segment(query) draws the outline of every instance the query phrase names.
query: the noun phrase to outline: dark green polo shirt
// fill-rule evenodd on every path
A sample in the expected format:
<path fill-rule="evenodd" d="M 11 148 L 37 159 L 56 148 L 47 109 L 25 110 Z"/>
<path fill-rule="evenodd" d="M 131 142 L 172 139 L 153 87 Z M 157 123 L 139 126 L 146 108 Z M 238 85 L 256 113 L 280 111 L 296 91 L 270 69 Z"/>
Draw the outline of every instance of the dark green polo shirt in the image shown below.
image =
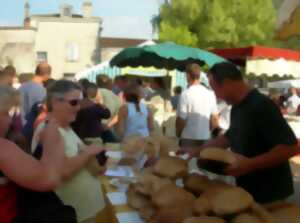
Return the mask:
<path fill-rule="evenodd" d="M 226 133 L 231 145 L 232 150 L 235 152 L 250 158 L 263 154 L 269 151 L 279 144 L 289 145 L 293 145 L 297 143 L 297 140 L 293 132 L 277 107 L 269 98 L 260 93 L 256 90 L 252 90 L 238 105 L 233 106 L 231 113 L 231 124 L 229 129 Z M 292 174 L 288 161 L 285 162 L 271 168 L 257 171 L 251 173 L 237 178 L 237 185 L 242 187 L 252 194 L 257 202 L 265 203 L 283 199 L 294 193 Z"/>

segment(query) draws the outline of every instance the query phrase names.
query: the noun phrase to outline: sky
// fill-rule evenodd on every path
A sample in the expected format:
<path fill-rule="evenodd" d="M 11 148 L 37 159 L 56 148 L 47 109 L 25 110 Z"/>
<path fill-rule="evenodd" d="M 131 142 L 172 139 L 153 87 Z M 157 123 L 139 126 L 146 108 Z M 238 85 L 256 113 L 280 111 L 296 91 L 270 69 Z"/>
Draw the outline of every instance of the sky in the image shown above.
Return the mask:
<path fill-rule="evenodd" d="M 150 21 L 152 17 L 158 13 L 160 4 L 164 0 L 92 0 L 93 6 L 93 16 L 100 16 L 103 20 L 103 27 L 102 36 L 107 37 L 116 37 L 133 38 L 150 39 L 153 37 L 152 32 L 152 27 Z M 18 26 L 22 25 L 24 16 L 24 8 L 25 0 L 2 0 L 0 10 L 0 26 Z M 81 14 L 81 8 L 83 0 L 28 0 L 30 7 L 30 14 L 36 14 L 59 13 L 59 6 L 64 3 L 71 4 L 74 8 L 74 13 L 78 13 Z"/>

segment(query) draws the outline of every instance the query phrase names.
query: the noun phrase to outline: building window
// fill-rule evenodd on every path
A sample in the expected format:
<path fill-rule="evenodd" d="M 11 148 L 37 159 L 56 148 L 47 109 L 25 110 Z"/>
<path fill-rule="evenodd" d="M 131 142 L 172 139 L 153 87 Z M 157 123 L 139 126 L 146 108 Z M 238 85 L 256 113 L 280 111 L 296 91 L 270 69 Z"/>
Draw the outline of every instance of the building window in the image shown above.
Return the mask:
<path fill-rule="evenodd" d="M 78 45 L 75 43 L 70 43 L 68 44 L 67 45 L 67 61 L 70 62 L 77 62 L 79 58 L 79 52 Z"/>
<path fill-rule="evenodd" d="M 47 52 L 42 51 L 38 51 L 40 52 L 37 52 L 37 62 L 39 63 L 43 62 L 47 62 Z"/>

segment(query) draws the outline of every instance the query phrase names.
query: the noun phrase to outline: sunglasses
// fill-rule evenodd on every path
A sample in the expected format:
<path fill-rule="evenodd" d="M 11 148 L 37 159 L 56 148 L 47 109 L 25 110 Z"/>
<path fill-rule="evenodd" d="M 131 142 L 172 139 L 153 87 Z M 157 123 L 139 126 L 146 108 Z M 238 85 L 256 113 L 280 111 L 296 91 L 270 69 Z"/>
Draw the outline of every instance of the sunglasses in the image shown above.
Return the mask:
<path fill-rule="evenodd" d="M 68 100 L 62 99 L 62 101 L 68 102 L 70 106 L 74 107 L 79 105 L 81 101 L 81 99 L 76 99 Z"/>

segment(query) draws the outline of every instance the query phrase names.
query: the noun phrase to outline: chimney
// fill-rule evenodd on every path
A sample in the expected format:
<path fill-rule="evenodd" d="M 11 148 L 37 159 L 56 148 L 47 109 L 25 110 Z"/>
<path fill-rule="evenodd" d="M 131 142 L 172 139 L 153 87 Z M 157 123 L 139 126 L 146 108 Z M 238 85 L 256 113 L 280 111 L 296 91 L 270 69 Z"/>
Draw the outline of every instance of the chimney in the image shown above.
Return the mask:
<path fill-rule="evenodd" d="M 24 27 L 25 29 L 29 29 L 31 26 L 31 21 L 29 17 L 28 17 L 24 19 Z"/>
<path fill-rule="evenodd" d="M 28 2 L 27 0 L 24 6 L 24 28 L 26 29 L 30 28 L 30 6 Z"/>
<path fill-rule="evenodd" d="M 24 6 L 24 19 L 29 18 L 30 14 L 30 6 L 28 2 L 27 0 Z"/>
<path fill-rule="evenodd" d="M 88 0 L 85 0 L 82 6 L 82 13 L 84 18 L 88 18 L 92 17 L 92 11 L 93 9 L 92 2 Z"/>
<path fill-rule="evenodd" d="M 63 17 L 72 17 L 73 11 L 73 7 L 71 5 L 67 4 L 62 4 L 60 7 L 60 16 Z"/>

